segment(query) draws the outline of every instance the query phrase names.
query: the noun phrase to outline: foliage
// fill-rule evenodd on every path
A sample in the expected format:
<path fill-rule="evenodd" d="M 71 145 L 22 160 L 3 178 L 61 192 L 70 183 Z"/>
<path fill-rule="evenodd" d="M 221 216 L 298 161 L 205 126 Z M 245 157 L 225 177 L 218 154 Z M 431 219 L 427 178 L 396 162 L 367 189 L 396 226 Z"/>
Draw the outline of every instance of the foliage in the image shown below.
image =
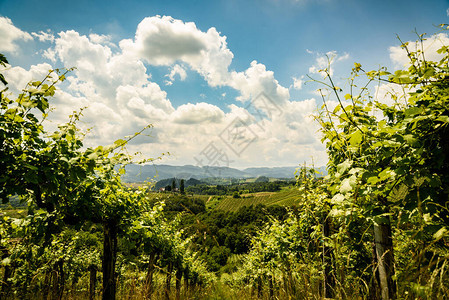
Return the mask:
<path fill-rule="evenodd" d="M 253 206 L 261 205 L 268 206 L 294 206 L 298 205 L 301 193 L 298 189 L 290 188 L 286 188 L 276 192 L 261 192 L 250 194 L 241 194 L 242 200 L 237 200 L 231 197 L 223 196 L 219 196 L 218 203 L 215 209 L 219 209 L 230 212 L 234 212 L 238 211 L 241 207 L 254 205 Z"/>
<path fill-rule="evenodd" d="M 321 125 L 329 156 L 329 184 L 332 195 L 333 216 L 345 219 L 355 211 L 376 226 L 390 226 L 390 219 L 397 220 L 396 227 L 397 233 L 405 234 L 411 239 L 406 242 L 418 245 L 412 257 L 419 259 L 423 269 L 414 272 L 414 278 L 402 278 L 403 274 L 399 269 L 398 282 L 409 282 L 432 290 L 430 273 L 434 268 L 432 260 L 424 257 L 431 253 L 442 259 L 447 252 L 440 253 L 434 246 L 447 248 L 448 205 L 449 139 L 449 103 L 448 66 L 449 54 L 447 45 L 438 50 L 442 60 L 435 62 L 426 60 L 423 50 L 412 51 L 410 45 L 403 43 L 402 47 L 409 57 L 410 62 L 407 69 L 389 73 L 383 68 L 377 71 L 365 72 L 360 64 L 356 63 L 349 81 L 351 91 L 344 95 L 343 90 L 335 85 L 327 69 L 323 70 L 330 82 L 325 84 L 331 89 L 338 103 L 334 110 L 329 108 L 325 99 L 321 114 L 318 118 Z M 371 96 L 369 86 L 374 83 L 379 83 L 375 90 L 393 86 L 398 86 L 402 93 L 398 94 L 392 93 L 381 99 Z M 400 284 L 399 288 L 414 294 L 412 285 L 404 286 Z M 420 34 L 416 49 L 420 49 L 425 37 Z M 357 82 L 363 74 L 368 79 L 362 86 Z"/>

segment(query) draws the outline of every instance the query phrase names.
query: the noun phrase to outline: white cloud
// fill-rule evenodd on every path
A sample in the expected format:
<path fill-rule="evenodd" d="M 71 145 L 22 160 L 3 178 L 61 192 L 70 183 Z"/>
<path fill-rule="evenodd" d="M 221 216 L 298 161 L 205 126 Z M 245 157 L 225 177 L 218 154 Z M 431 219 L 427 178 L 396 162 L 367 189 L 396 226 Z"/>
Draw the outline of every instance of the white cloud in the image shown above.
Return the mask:
<path fill-rule="evenodd" d="M 42 63 L 44 64 L 32 65 L 29 70 L 25 70 L 24 68 L 20 67 L 15 67 L 9 68 L 3 71 L 2 71 L 8 82 L 9 91 L 15 94 L 19 93 L 26 87 L 28 83 L 34 80 L 40 80 L 44 78 L 52 68 L 52 66 L 46 63 Z"/>
<path fill-rule="evenodd" d="M 337 52 L 333 52 L 336 54 L 336 58 L 338 62 L 341 61 L 343 61 L 349 59 L 349 57 L 350 57 L 348 53 L 344 53 L 343 55 L 339 56 L 335 53 Z"/>
<path fill-rule="evenodd" d="M 315 53 L 316 57 L 315 62 L 315 64 L 309 68 L 309 73 L 314 74 L 319 74 L 325 77 L 327 73 L 323 71 L 326 69 L 330 76 L 333 76 L 335 63 L 340 62 L 346 60 L 350 57 L 348 53 L 344 53 L 343 55 L 338 54 L 337 51 L 330 51 L 324 54 L 320 53 Z"/>
<path fill-rule="evenodd" d="M 155 16 L 146 18 L 138 25 L 134 40 L 123 40 L 120 44 L 123 50 L 145 60 L 149 63 L 155 65 L 170 65 L 180 61 L 187 63 L 191 68 L 201 74 L 211 86 L 215 86 L 223 84 L 226 80 L 227 71 L 233 57 L 232 52 L 227 48 L 226 37 L 219 34 L 216 29 L 212 27 L 206 33 L 199 30 L 193 22 L 184 23 L 183 21 L 174 19 L 168 16 Z"/>
<path fill-rule="evenodd" d="M 293 83 L 292 87 L 297 90 L 301 90 L 304 83 L 303 76 L 299 77 L 301 78 L 292 77 L 293 81 Z"/>
<path fill-rule="evenodd" d="M 199 102 L 201 103 L 193 104 L 190 103 L 179 106 L 175 112 L 171 116 L 172 120 L 176 123 L 183 124 L 203 124 L 211 122 L 214 123 L 218 123 L 222 121 L 224 117 L 224 114 L 222 110 L 216 106 L 205 102 Z"/>
<path fill-rule="evenodd" d="M 82 77 L 87 75 L 89 79 L 95 74 L 105 74 L 101 71 L 105 71 L 106 64 L 113 54 L 110 48 L 91 42 L 87 36 L 81 35 L 77 32 L 73 30 L 70 30 L 65 32 L 60 32 L 58 37 L 55 42 L 55 46 L 54 50 L 59 60 L 67 67 L 71 67 L 75 66 Z"/>
<path fill-rule="evenodd" d="M 169 65 L 178 60 L 182 60 L 187 61 L 195 58 L 200 55 L 200 52 L 206 50 L 207 46 L 205 40 L 205 34 L 196 28 L 196 26 L 193 22 L 185 23 L 167 16 L 161 17 L 157 16 L 155 17 L 145 18 L 138 26 L 136 34 L 134 47 L 139 53 L 143 57 L 151 64 L 162 65 Z"/>
<path fill-rule="evenodd" d="M 329 68 L 331 58 L 326 54 L 324 55 L 320 55 L 316 57 L 315 63 L 313 66 L 309 67 L 309 73 L 315 74 L 321 72 L 319 71 L 328 68 Z"/>
<path fill-rule="evenodd" d="M 43 31 L 39 31 L 39 33 L 34 32 L 30 33 L 35 37 L 41 42 L 45 42 L 50 41 L 48 42 L 53 42 L 55 38 L 53 34 L 49 31 L 45 32 Z"/>
<path fill-rule="evenodd" d="M 442 59 L 445 54 L 438 54 L 437 51 L 443 46 L 449 46 L 449 36 L 445 33 L 439 33 L 429 37 L 424 41 L 422 46 L 418 43 L 413 42 L 409 40 L 408 45 L 409 51 L 415 51 L 423 49 L 424 51 L 425 59 L 429 61 L 438 61 Z M 405 49 L 401 48 L 401 46 L 393 46 L 389 48 L 390 54 L 390 58 L 395 65 L 396 68 L 402 68 L 410 64 L 410 61 L 408 57 Z"/>
<path fill-rule="evenodd" d="M 164 113 L 156 119 L 161 119 L 162 116 L 167 115 L 175 111 L 173 107 L 172 107 L 171 103 L 167 98 L 167 93 L 160 89 L 159 85 L 153 82 L 149 82 L 144 85 L 139 87 L 130 85 L 125 85 L 119 86 L 116 90 L 116 102 L 119 108 L 124 108 L 129 105 L 128 100 L 133 98 L 134 105 L 132 105 L 133 109 L 139 108 L 135 106 L 137 100 L 142 104 L 140 108 L 144 110 L 150 111 L 150 109 L 146 109 L 146 105 L 150 106 L 147 108 L 155 108 L 160 110 Z"/>
<path fill-rule="evenodd" d="M 144 19 L 138 26 L 134 40 L 124 40 L 119 43 L 125 54 L 146 60 L 149 64 L 158 65 L 174 65 L 167 81 L 167 85 L 173 84 L 172 77 L 178 74 L 182 80 L 184 73 L 177 62 L 182 62 L 186 64 L 193 70 L 197 71 L 207 82 L 211 87 L 220 86 L 229 86 L 237 90 L 241 93 L 237 100 L 246 101 L 251 99 L 263 92 L 279 104 L 285 103 L 289 97 L 288 89 L 281 86 L 275 78 L 273 72 L 266 69 L 263 64 L 253 61 L 248 69 L 242 72 L 230 71 L 229 67 L 233 58 L 232 52 L 227 48 L 226 37 L 222 35 L 213 27 L 204 32 L 198 29 L 194 23 L 177 20 L 167 16 L 157 16 Z"/>
<path fill-rule="evenodd" d="M 75 74 L 77 75 L 71 82 L 71 86 L 72 90 L 81 92 L 85 94 L 95 92 L 93 95 L 98 95 L 98 101 L 108 101 L 115 98 L 115 92 L 117 87 L 126 85 L 130 85 L 139 87 L 145 85 L 148 81 L 149 77 L 146 73 L 147 70 L 142 62 L 131 56 L 122 53 L 114 54 L 109 46 L 100 44 L 93 42 L 89 38 L 74 31 L 70 30 L 65 32 L 60 32 L 58 37 L 55 41 L 55 46 L 50 51 L 55 54 L 53 55 L 63 63 L 65 67 L 76 67 Z M 94 40 L 98 41 L 96 36 L 94 36 Z"/>
<path fill-rule="evenodd" d="M 315 98 L 302 101 L 289 101 L 283 106 L 281 115 L 274 115 L 271 120 L 256 120 L 258 123 L 251 123 L 250 128 L 257 134 L 258 138 L 242 155 L 242 159 L 249 165 L 282 165 L 282 162 L 292 161 L 291 158 L 298 163 L 306 161 L 310 163 L 313 155 L 314 162 L 318 165 L 323 165 L 326 161 L 326 156 L 325 149 L 319 139 L 318 125 L 313 119 L 311 115 L 316 112 L 317 108 Z M 263 158 L 263 162 L 259 161 Z"/>
<path fill-rule="evenodd" d="M 4 17 L 0 17 L 0 51 L 9 52 L 14 52 L 17 50 L 17 46 L 16 42 L 21 40 L 24 41 L 32 40 L 32 36 L 30 34 L 23 31 L 14 26 L 12 22 L 9 18 Z"/>
<path fill-rule="evenodd" d="M 57 34 L 51 47 L 44 51 L 44 56 L 52 59 L 55 65 L 77 68 L 67 76 L 67 83 L 61 86 L 52 102 L 55 108 L 52 118 L 55 122 L 64 122 L 71 112 L 87 105 L 80 124 L 85 128 L 92 128 L 85 141 L 87 146 L 110 143 L 115 139 L 134 133 L 149 123 L 155 126 L 150 137 L 143 137 L 130 146 L 130 151 L 140 151 L 154 155 L 169 151 L 182 163 L 195 163 L 193 158 L 212 141 L 220 142 L 218 135 L 237 118 L 245 122 L 252 132 L 257 133 L 257 139 L 237 159 L 225 144 L 220 145 L 237 165 L 284 165 L 307 160 L 316 153 L 315 161 L 324 163 L 326 155 L 316 133 L 316 125 L 309 116 L 316 110 L 315 100 L 291 101 L 288 88 L 282 86 L 275 78 L 275 74 L 259 62 L 253 61 L 245 71 L 229 70 L 234 54 L 227 48 L 226 39 L 214 27 L 202 32 L 193 24 L 167 17 L 157 17 L 145 18 L 139 25 L 134 38 L 120 41 L 119 47 L 111 41 L 111 37 L 92 33 L 88 37 L 73 30 L 63 31 Z M 166 92 L 151 77 L 149 73 L 154 65 L 168 66 L 167 83 L 176 85 L 176 80 L 186 80 L 188 69 L 198 72 L 211 87 L 227 86 L 239 91 L 238 104 L 230 104 L 226 113 L 217 106 L 206 102 L 184 104 L 174 108 Z M 12 84 L 21 88 L 30 80 L 43 78 L 51 65 L 42 63 L 27 70 L 20 68 L 11 70 L 11 77 L 7 77 Z M 263 120 L 243 106 L 262 106 L 257 100 L 261 93 L 278 111 Z M 36 38 L 50 41 L 50 37 L 41 32 L 33 34 Z M 294 78 L 294 88 L 300 88 L 302 78 Z M 206 99 L 207 90 L 199 97 Z M 335 59 L 345 59 L 343 54 Z M 220 92 L 223 99 L 227 93 Z"/>
<path fill-rule="evenodd" d="M 166 85 L 172 85 L 176 75 L 178 75 L 181 81 L 183 81 L 186 79 L 187 75 L 186 71 L 181 65 L 177 64 L 175 64 L 171 69 L 170 73 L 165 76 L 169 78 L 170 79 L 165 81 Z"/>
<path fill-rule="evenodd" d="M 104 44 L 110 46 L 115 47 L 115 44 L 111 43 L 111 36 L 109 35 L 101 35 L 93 33 L 89 34 L 89 40 L 93 43 L 100 44 Z"/>
<path fill-rule="evenodd" d="M 242 94 L 236 99 L 240 101 L 245 101 L 253 99 L 262 93 L 266 94 L 269 99 L 278 105 L 282 105 L 286 103 L 290 97 L 288 89 L 280 85 L 278 81 L 276 80 L 272 71 L 266 70 L 266 66 L 254 60 L 248 69 L 243 72 L 231 72 L 231 78 L 228 84 L 240 92 Z"/>
<path fill-rule="evenodd" d="M 75 31 L 60 32 L 54 42 L 54 46 L 48 49 L 44 55 L 52 57 L 55 63 L 77 68 L 67 76 L 68 85 L 64 92 L 57 95 L 56 110 L 65 115 L 84 106 L 88 107 L 83 113 L 83 123 L 85 128 L 93 127 L 86 140 L 86 144 L 107 144 L 120 137 L 134 133 L 150 123 L 155 123 L 167 120 L 174 109 L 167 97 L 167 93 L 161 89 L 159 85 L 151 81 L 143 62 L 130 54 L 112 50 L 111 48 L 118 48 L 110 42 L 110 36 L 92 34 L 88 36 L 82 35 Z"/>
<path fill-rule="evenodd" d="M 290 144 L 307 145 L 317 143 L 317 138 L 318 124 L 314 120 L 312 116 L 317 110 L 317 105 L 315 99 L 308 99 L 301 101 L 291 101 L 286 106 L 281 117 L 275 119 L 275 122 L 280 122 L 284 125 L 279 127 L 285 131 L 284 135 Z M 278 130 L 276 136 L 283 136 L 282 132 Z"/>

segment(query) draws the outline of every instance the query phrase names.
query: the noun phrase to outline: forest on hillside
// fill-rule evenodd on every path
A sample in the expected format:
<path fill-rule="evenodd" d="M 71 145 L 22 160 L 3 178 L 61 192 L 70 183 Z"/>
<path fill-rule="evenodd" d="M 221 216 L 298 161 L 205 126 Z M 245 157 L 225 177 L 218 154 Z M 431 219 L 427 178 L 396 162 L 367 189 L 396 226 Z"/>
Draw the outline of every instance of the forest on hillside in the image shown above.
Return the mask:
<path fill-rule="evenodd" d="M 191 187 L 190 193 L 155 193 L 147 186 L 132 187 L 121 181 L 126 165 L 132 163 L 148 163 L 154 159 L 137 160 L 126 151 L 126 145 L 152 125 L 109 146 L 84 147 L 83 133 L 78 127 L 83 111 L 74 112 L 56 131 L 49 131 L 45 125 L 57 87 L 71 70 L 55 69 L 39 81 L 30 82 L 16 98 L 7 91 L 8 77 L 0 76 L 2 84 L 0 115 L 0 196 L 4 205 L 0 214 L 0 299 L 195 299 L 448 299 L 449 290 L 449 44 L 439 48 L 440 61 L 429 61 L 421 48 L 425 35 L 419 35 L 416 44 L 401 44 L 408 54 L 409 65 L 392 73 L 384 68 L 367 72 L 360 63 L 355 63 L 345 90 L 335 85 L 329 67 L 320 71 L 326 78 L 321 82 L 323 105 L 316 116 L 329 159 L 326 177 L 317 177 L 313 169 L 304 166 L 297 172 L 295 184 L 266 182 L 225 187 L 205 185 Z M 244 203 L 258 197 L 266 204 L 240 205 L 238 210 L 225 209 L 221 201 Z M 376 89 L 385 84 L 399 88 L 380 99 L 375 96 Z M 267 202 L 280 195 L 289 196 L 288 202 Z M 13 209 L 8 206 L 9 200 L 22 203 L 22 209 Z M 0 55 L 1 69 L 9 66 L 6 56 Z"/>

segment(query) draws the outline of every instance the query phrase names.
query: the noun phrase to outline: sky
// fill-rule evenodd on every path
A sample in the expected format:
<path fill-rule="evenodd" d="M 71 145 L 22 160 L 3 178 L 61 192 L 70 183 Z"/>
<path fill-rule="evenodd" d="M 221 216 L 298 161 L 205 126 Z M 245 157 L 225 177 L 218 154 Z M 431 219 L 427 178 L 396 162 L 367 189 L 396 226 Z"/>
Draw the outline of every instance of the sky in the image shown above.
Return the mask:
<path fill-rule="evenodd" d="M 85 146 L 107 145 L 120 138 L 131 135 L 151 123 L 153 127 L 131 142 L 129 152 L 141 152 L 143 157 L 164 157 L 158 163 L 177 165 L 218 166 L 233 168 L 295 166 L 305 163 L 321 166 L 327 163 L 326 149 L 322 143 L 318 125 L 313 117 L 323 103 L 317 91 L 323 85 L 309 80 L 309 76 L 318 80 L 324 79 L 319 71 L 327 66 L 328 58 L 332 59 L 331 73 L 338 85 L 345 89 L 354 62 L 361 63 L 364 69 L 377 69 L 382 65 L 393 71 L 404 66 L 406 58 L 399 41 L 415 41 L 418 33 L 427 33 L 426 51 L 433 51 L 443 44 L 449 45 L 448 35 L 436 27 L 442 23 L 449 23 L 449 0 L 413 0 L 377 1 L 337 0 L 153 1 L 121 0 L 98 1 L 0 0 L 0 52 L 6 56 L 11 65 L 1 71 L 8 81 L 9 90 L 14 96 L 30 81 L 42 79 L 50 69 L 75 67 L 50 101 L 53 110 L 47 123 L 48 129 L 68 121 L 70 113 L 85 107 L 79 126 L 88 131 L 85 140 Z"/>

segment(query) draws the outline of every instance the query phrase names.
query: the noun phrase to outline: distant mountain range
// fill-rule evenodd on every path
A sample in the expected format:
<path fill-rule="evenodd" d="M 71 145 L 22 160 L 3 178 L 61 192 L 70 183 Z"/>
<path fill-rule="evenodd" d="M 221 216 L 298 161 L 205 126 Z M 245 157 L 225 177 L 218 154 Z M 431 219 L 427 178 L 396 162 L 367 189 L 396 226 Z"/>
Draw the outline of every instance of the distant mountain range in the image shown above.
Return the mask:
<path fill-rule="evenodd" d="M 160 180 L 169 178 L 188 179 L 192 178 L 199 179 L 214 177 L 223 178 L 252 178 L 262 176 L 274 178 L 294 178 L 295 170 L 300 166 L 284 167 L 254 167 L 241 170 L 235 168 L 223 167 L 202 167 L 190 165 L 178 166 L 166 165 L 163 164 L 159 165 L 126 165 L 126 173 L 123 177 L 124 181 L 129 182 L 139 182 L 153 180 L 159 181 Z M 326 175 L 325 166 L 317 169 L 320 172 Z"/>

